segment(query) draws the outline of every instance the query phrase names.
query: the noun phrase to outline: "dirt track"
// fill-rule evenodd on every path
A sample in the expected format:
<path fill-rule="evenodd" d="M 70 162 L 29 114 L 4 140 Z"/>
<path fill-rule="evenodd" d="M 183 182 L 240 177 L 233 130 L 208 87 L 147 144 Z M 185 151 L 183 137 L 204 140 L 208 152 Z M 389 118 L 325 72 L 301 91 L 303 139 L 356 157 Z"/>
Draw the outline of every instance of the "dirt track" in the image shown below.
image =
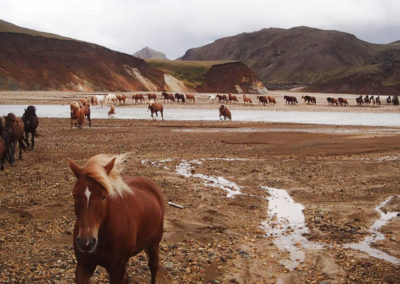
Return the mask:
<path fill-rule="evenodd" d="M 377 282 L 400 283 L 399 266 L 354 250 L 342 248 L 342 244 L 360 241 L 369 234 L 368 229 L 380 215 L 373 209 L 389 196 L 400 196 L 400 136 L 388 133 L 380 135 L 380 129 L 362 128 L 349 134 L 332 134 L 329 130 L 338 128 L 326 126 L 326 133 L 312 133 L 316 126 L 308 126 L 260 123 L 216 122 L 162 122 L 119 120 L 97 120 L 91 129 L 69 129 L 68 119 L 41 119 L 36 151 L 25 153 L 22 161 L 0 173 L 0 283 L 30 283 L 34 282 L 69 283 L 73 280 L 75 260 L 72 249 L 71 234 L 74 222 L 73 204 L 71 194 L 74 178 L 65 159 L 71 157 L 81 165 L 91 156 L 100 153 L 132 153 L 124 174 L 150 176 L 163 187 L 166 200 L 183 205 L 185 209 L 167 206 L 164 237 L 161 248 L 162 277 L 165 283 L 275 283 L 279 278 L 288 283 L 316 283 Z M 305 258 L 294 271 L 289 271 L 281 262 L 290 258 L 288 253 L 277 248 L 272 237 L 267 237 L 260 225 L 267 220 L 268 194 L 261 186 L 286 189 L 295 201 L 305 206 L 306 223 L 310 231 L 306 236 L 308 240 L 324 244 L 325 248 L 319 250 L 303 249 Z M 214 158 L 193 166 L 193 174 L 199 173 L 222 177 L 239 185 L 243 194 L 232 198 L 226 198 L 226 192 L 218 188 L 207 186 L 198 178 L 186 178 L 176 173 L 175 167 L 183 160 L 189 161 L 203 158 Z M 386 226 L 380 229 L 387 239 L 374 243 L 374 247 L 400 259 L 400 218 L 396 217 Z M 150 280 L 144 253 L 130 260 L 129 272 L 132 283 L 145 283 Z M 91 283 L 108 282 L 104 270 L 98 268 Z M 400 198 L 394 198 L 383 210 L 400 211 Z M 225 128 L 252 128 L 250 132 L 227 132 Z M 283 129 L 307 129 L 308 132 L 279 131 Z M 230 161 L 224 158 L 244 159 Z M 202 131 L 211 128 L 216 131 Z M 163 163 L 157 161 L 171 159 Z"/>

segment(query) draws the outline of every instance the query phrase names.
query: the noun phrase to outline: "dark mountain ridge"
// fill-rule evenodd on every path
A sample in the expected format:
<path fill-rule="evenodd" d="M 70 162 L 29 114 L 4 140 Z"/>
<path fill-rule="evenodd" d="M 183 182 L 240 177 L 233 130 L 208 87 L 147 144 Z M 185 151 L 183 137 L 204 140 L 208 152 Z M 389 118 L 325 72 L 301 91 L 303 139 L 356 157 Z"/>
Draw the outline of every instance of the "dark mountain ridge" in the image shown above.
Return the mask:
<path fill-rule="evenodd" d="M 186 60 L 239 60 L 248 65 L 260 78 L 267 87 L 283 85 L 307 85 L 313 90 L 328 90 L 333 91 L 340 90 L 348 92 L 368 91 L 368 74 L 372 76 L 378 73 L 381 78 L 370 91 L 397 90 L 393 80 L 388 80 L 388 69 L 380 65 L 386 66 L 391 57 L 397 58 L 400 50 L 400 46 L 395 43 L 385 45 L 369 43 L 358 39 L 353 34 L 330 30 L 323 30 L 306 27 L 296 27 L 290 29 L 270 28 L 251 33 L 245 33 L 220 39 L 210 44 L 197 48 L 189 49 L 181 59 Z M 357 87 L 348 86 L 344 77 L 338 81 L 338 77 L 348 72 L 352 74 L 357 73 Z M 397 65 L 391 67 L 397 79 Z M 369 73 L 371 66 L 375 67 L 376 73 Z M 334 85 L 339 83 L 343 85 Z M 324 88 L 320 88 L 323 84 Z"/>

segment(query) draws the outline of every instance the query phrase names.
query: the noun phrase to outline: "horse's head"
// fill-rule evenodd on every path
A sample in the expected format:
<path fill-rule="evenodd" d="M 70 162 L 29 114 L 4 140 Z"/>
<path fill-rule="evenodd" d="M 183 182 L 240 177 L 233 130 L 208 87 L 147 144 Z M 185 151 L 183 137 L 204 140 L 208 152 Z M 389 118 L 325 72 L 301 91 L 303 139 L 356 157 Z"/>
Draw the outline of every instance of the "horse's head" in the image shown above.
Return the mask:
<path fill-rule="evenodd" d="M 76 217 L 76 231 L 74 242 L 76 246 L 81 252 L 92 253 L 96 251 L 98 240 L 98 233 L 101 225 L 107 217 L 108 204 L 110 197 L 110 192 L 106 189 L 107 185 L 102 179 L 106 179 L 114 167 L 116 158 L 113 158 L 109 163 L 104 166 L 97 166 L 94 171 L 87 170 L 87 167 L 81 168 L 71 159 L 68 160 L 71 168 L 77 179 L 76 183 L 73 190 L 74 206 Z M 96 171 L 101 172 L 96 176 Z"/>

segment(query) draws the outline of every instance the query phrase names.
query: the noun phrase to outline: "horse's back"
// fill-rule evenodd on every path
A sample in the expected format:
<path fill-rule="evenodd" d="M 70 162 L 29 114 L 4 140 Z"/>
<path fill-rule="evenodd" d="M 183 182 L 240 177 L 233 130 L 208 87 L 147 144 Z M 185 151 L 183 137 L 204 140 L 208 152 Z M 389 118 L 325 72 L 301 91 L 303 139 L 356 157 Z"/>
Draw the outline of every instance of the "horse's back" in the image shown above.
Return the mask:
<path fill-rule="evenodd" d="M 147 177 L 143 176 L 126 176 L 124 177 L 123 178 L 124 182 L 135 192 L 140 191 L 146 194 L 147 195 L 154 196 L 157 200 L 159 204 L 161 209 L 164 211 L 164 200 L 161 188 L 151 179 Z"/>

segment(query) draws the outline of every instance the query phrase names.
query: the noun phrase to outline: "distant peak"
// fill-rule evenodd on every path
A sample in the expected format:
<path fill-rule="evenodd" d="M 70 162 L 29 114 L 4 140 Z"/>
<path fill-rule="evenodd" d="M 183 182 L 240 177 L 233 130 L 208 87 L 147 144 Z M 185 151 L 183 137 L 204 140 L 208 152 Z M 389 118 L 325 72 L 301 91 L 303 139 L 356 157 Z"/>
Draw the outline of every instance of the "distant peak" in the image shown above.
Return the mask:
<path fill-rule="evenodd" d="M 165 54 L 159 51 L 157 51 L 147 46 L 133 54 L 133 56 L 143 59 L 157 59 L 168 60 L 168 59 Z"/>

